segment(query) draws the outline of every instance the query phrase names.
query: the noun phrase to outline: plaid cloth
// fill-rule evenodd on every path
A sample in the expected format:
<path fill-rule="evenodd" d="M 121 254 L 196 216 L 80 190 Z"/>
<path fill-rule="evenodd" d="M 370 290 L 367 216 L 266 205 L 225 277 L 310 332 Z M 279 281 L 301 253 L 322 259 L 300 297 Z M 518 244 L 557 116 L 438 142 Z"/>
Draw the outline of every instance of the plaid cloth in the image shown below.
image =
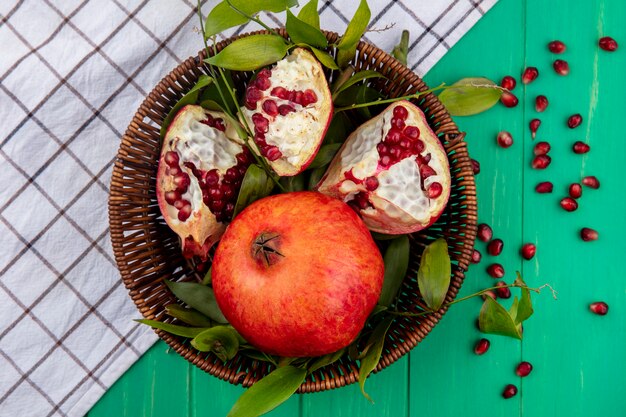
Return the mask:
<path fill-rule="evenodd" d="M 186 0 L 109 0 L 4 0 L 0 2 L 0 163 L 3 181 L 0 190 L 0 396 L 0 416 L 83 416 L 115 380 L 157 339 L 152 330 L 131 320 L 140 316 L 123 287 L 112 255 L 107 218 L 108 188 L 113 162 L 122 134 L 142 99 L 169 70 L 202 47 L 193 2 Z M 419 73 L 425 73 L 497 0 L 433 0 L 426 2 L 399 0 L 390 2 L 372 1 L 372 29 L 392 29 L 366 33 L 367 40 L 390 51 L 404 28 L 411 29 L 410 66 Z M 356 1 L 320 1 L 322 27 L 341 31 L 354 13 Z M 270 14 L 264 19 L 278 26 L 282 21 Z M 233 34 L 257 28 L 252 26 L 229 32 Z"/>

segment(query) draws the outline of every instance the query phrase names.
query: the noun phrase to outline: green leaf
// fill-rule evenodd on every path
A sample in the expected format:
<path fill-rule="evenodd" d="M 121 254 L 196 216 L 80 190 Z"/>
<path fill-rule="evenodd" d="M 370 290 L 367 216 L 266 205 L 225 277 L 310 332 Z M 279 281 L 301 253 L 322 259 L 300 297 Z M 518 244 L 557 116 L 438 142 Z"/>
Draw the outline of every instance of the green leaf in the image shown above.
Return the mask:
<path fill-rule="evenodd" d="M 364 33 L 371 17 L 371 13 L 366 0 L 361 0 L 359 5 L 344 34 L 341 38 L 337 46 L 338 50 L 337 62 L 342 69 L 349 65 L 350 60 L 354 58 L 357 45 Z"/>
<path fill-rule="evenodd" d="M 320 181 L 326 172 L 326 168 L 324 167 L 320 167 L 322 168 L 317 168 L 310 171 L 310 175 L 309 179 L 308 188 L 310 190 L 314 190 L 314 189 Z"/>
<path fill-rule="evenodd" d="M 410 249 L 409 239 L 407 235 L 403 235 L 391 241 L 384 254 L 384 280 L 381 294 L 379 299 L 378 304 L 382 306 L 389 306 L 395 298 L 402 284 L 404 278 L 408 269 Z"/>
<path fill-rule="evenodd" d="M 162 139 L 164 138 L 168 128 L 175 116 L 182 107 L 189 104 L 193 104 L 197 101 L 199 94 L 200 90 L 205 87 L 212 83 L 213 79 L 206 75 L 201 75 L 196 83 L 189 92 L 186 93 L 172 108 L 161 124 L 160 135 Z"/>
<path fill-rule="evenodd" d="M 138 319 L 137 322 L 148 325 L 154 328 L 158 329 L 163 330 L 174 335 L 190 338 L 194 338 L 199 334 L 206 330 L 206 328 L 194 328 L 185 326 L 175 325 L 154 320 L 142 319 Z"/>
<path fill-rule="evenodd" d="M 341 358 L 345 352 L 347 348 L 344 348 L 332 353 L 330 353 L 320 357 L 311 363 L 308 367 L 308 372 L 309 374 L 323 367 L 331 364 L 335 362 Z"/>
<path fill-rule="evenodd" d="M 368 340 L 367 345 L 370 347 L 365 355 L 360 361 L 359 378 L 359 385 L 362 393 L 369 401 L 373 403 L 373 401 L 369 395 L 365 392 L 364 387 L 366 380 L 369 375 L 376 367 L 380 359 L 384 345 L 385 336 L 394 318 L 392 315 L 382 320 L 376 327 Z"/>
<path fill-rule="evenodd" d="M 308 172 L 303 172 L 295 176 L 285 177 L 281 177 L 279 182 L 282 185 L 286 192 L 291 192 L 302 191 L 306 189 L 306 184 L 308 184 Z"/>
<path fill-rule="evenodd" d="M 200 105 L 211 110 L 215 110 L 224 111 L 224 109 L 229 109 L 234 115 L 238 110 L 238 106 L 230 98 L 229 91 L 237 91 L 232 77 L 232 73 L 228 70 L 223 70 L 226 81 L 223 80 L 222 77 L 218 77 L 213 83 L 203 90 L 199 98 Z M 226 98 L 224 100 L 220 94 L 220 89 Z"/>
<path fill-rule="evenodd" d="M 399 236 L 395 235 L 392 235 L 386 234 L 370 231 L 371 234 L 374 239 L 379 241 L 383 241 L 395 239 Z"/>
<path fill-rule="evenodd" d="M 312 26 L 296 17 L 290 10 L 287 10 L 286 15 L 287 15 L 286 22 L 286 29 L 291 39 L 294 43 L 303 43 L 308 45 L 322 48 L 326 48 L 328 45 L 327 37 L 317 28 Z"/>
<path fill-rule="evenodd" d="M 532 305 L 530 294 L 530 290 L 528 289 L 519 272 L 517 272 L 517 277 L 515 281 L 515 284 L 522 286 L 521 291 L 521 298 L 517 310 L 516 315 L 514 319 L 516 323 L 521 323 L 527 319 L 532 315 L 534 311 Z"/>
<path fill-rule="evenodd" d="M 255 348 L 250 347 L 240 346 L 240 353 L 252 359 L 271 363 L 277 367 L 277 357 L 272 356 L 259 351 Z"/>
<path fill-rule="evenodd" d="M 276 369 L 256 383 L 241 395 L 230 411 L 227 417 L 256 417 L 270 411 L 287 400 L 293 395 L 305 379 L 307 374 L 306 370 L 292 366 L 286 366 Z"/>
<path fill-rule="evenodd" d="M 198 283 L 178 282 L 164 280 L 165 284 L 168 286 L 175 296 L 190 306 L 218 323 L 227 323 L 226 319 L 223 315 L 217 304 L 213 290 L 209 287 Z"/>
<path fill-rule="evenodd" d="M 376 71 L 370 70 L 362 70 L 356 73 L 345 82 L 341 85 L 337 86 L 335 92 L 333 94 L 334 99 L 342 92 L 353 85 L 357 83 L 366 79 L 377 78 L 386 78 L 384 75 Z"/>
<path fill-rule="evenodd" d="M 211 266 L 205 275 L 202 281 L 202 285 L 210 285 L 212 282 L 212 264 Z"/>
<path fill-rule="evenodd" d="M 231 360 L 237 353 L 239 348 L 239 341 L 235 332 L 232 328 L 225 326 L 216 326 L 200 333 L 191 341 L 191 345 L 201 352 L 212 352 L 223 361 Z"/>
<path fill-rule="evenodd" d="M 392 54 L 395 58 L 403 64 L 407 66 L 407 59 L 409 43 L 409 30 L 403 30 L 401 37 L 400 43 L 393 48 Z"/>
<path fill-rule="evenodd" d="M 209 64 L 228 69 L 242 71 L 249 71 L 257 69 L 276 62 L 284 57 L 289 48 L 282 37 L 269 34 L 257 34 L 238 39 L 227 46 L 215 56 L 210 57 L 204 60 Z"/>
<path fill-rule="evenodd" d="M 520 325 L 516 324 L 510 313 L 501 305 L 490 297 L 485 297 L 485 300 L 481 309 L 479 317 L 479 327 L 482 332 L 512 337 L 522 340 Z"/>
<path fill-rule="evenodd" d="M 320 29 L 320 17 L 318 11 L 318 0 L 311 0 L 304 6 L 303 6 L 298 15 L 298 17 L 300 20 L 317 29 Z"/>
<path fill-rule="evenodd" d="M 331 69 L 339 69 L 332 56 L 330 55 L 326 52 L 313 47 L 310 48 L 314 54 L 319 62 L 324 66 Z"/>
<path fill-rule="evenodd" d="M 206 328 L 214 326 L 211 320 L 202 314 L 195 310 L 186 308 L 177 304 L 170 304 L 165 307 L 167 314 L 184 322 L 190 325 L 197 327 L 202 327 Z"/>
<path fill-rule="evenodd" d="M 248 168 L 244 177 L 235 206 L 233 217 L 243 210 L 246 207 L 255 201 L 265 197 L 269 195 L 274 187 L 274 183 L 264 170 L 253 163 Z"/>
<path fill-rule="evenodd" d="M 215 6 L 209 13 L 205 22 L 205 39 L 220 33 L 226 29 L 244 24 L 248 22 L 248 18 L 232 8 L 227 1 L 222 1 Z M 290 7 L 294 7 L 298 5 L 297 0 L 230 0 L 232 5 L 246 14 L 250 16 L 256 14 L 261 11 L 271 11 L 276 13 L 281 12 Z"/>
<path fill-rule="evenodd" d="M 307 169 L 314 169 L 324 167 L 330 163 L 341 146 L 343 144 L 337 143 L 330 144 L 321 146 L 316 156 Z"/>
<path fill-rule="evenodd" d="M 487 110 L 495 105 L 500 98 L 502 92 L 494 82 L 486 78 L 475 77 L 473 78 L 464 78 L 443 90 L 439 96 L 439 100 L 441 101 L 452 116 L 466 116 L 480 113 Z"/>
<path fill-rule="evenodd" d="M 451 272 L 451 263 L 449 255 L 447 242 L 443 238 L 439 238 L 427 246 L 423 251 L 418 272 L 418 285 L 421 293 L 428 307 L 434 311 L 438 310 L 441 306 L 445 298 L 450 284 Z"/>

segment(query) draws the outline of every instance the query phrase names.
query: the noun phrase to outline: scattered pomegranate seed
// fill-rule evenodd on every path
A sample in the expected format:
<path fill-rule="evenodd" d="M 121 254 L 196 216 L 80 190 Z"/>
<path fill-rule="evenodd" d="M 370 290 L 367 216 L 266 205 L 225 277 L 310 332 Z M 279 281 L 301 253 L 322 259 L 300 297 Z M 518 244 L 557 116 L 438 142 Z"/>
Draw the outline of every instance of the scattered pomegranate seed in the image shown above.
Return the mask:
<path fill-rule="evenodd" d="M 481 297 L 484 301 L 487 297 L 491 298 L 495 300 L 497 299 L 497 296 L 495 292 L 491 290 L 487 290 L 482 293 Z"/>
<path fill-rule="evenodd" d="M 521 80 L 522 79 L 523 84 L 528 84 L 535 80 L 538 77 L 539 73 L 537 68 L 535 67 L 527 67 L 523 72 Z"/>
<path fill-rule="evenodd" d="M 582 141 L 578 141 L 573 144 L 573 149 L 574 153 L 578 154 L 582 154 L 586 153 L 590 150 L 590 146 Z"/>
<path fill-rule="evenodd" d="M 606 51 L 611 52 L 615 51 L 618 47 L 618 46 L 617 42 L 611 37 L 608 36 L 600 38 L 599 43 L 600 48 Z"/>
<path fill-rule="evenodd" d="M 490 346 L 490 341 L 482 337 L 475 345 L 474 349 L 474 353 L 477 355 L 482 355 L 487 352 Z"/>
<path fill-rule="evenodd" d="M 513 94 L 509 92 L 503 92 L 500 98 L 501 103 L 505 106 L 511 108 L 517 106 L 518 102 L 519 102 L 517 97 Z"/>
<path fill-rule="evenodd" d="M 517 394 L 518 390 L 516 386 L 512 384 L 508 384 L 503 391 L 502 396 L 506 399 L 512 398 L 513 397 Z"/>
<path fill-rule="evenodd" d="M 477 264 L 481 261 L 482 257 L 482 255 L 479 250 L 474 249 L 472 253 L 471 260 L 472 263 Z"/>
<path fill-rule="evenodd" d="M 578 207 L 578 203 L 573 198 L 569 197 L 564 197 L 560 202 L 561 207 L 565 210 L 569 212 L 575 211 Z"/>
<path fill-rule="evenodd" d="M 498 263 L 495 263 L 490 265 L 487 268 L 487 272 L 492 278 L 497 279 L 501 278 L 506 274 L 502 265 Z"/>
<path fill-rule="evenodd" d="M 600 315 L 606 315 L 608 312 L 609 307 L 607 303 L 601 301 L 599 302 L 594 302 L 589 305 L 590 310 L 595 314 Z"/>
<path fill-rule="evenodd" d="M 587 176 L 582 179 L 582 184 L 590 188 L 597 189 L 601 186 L 598 179 L 594 176 Z"/>
<path fill-rule="evenodd" d="M 550 151 L 551 147 L 549 143 L 544 141 L 540 142 L 538 142 L 534 147 L 533 151 L 536 156 L 543 155 L 545 155 Z"/>
<path fill-rule="evenodd" d="M 540 95 L 536 97 L 535 102 L 535 110 L 538 112 L 544 112 L 548 106 L 549 103 L 547 97 L 543 95 Z"/>
<path fill-rule="evenodd" d="M 568 191 L 571 198 L 577 199 L 581 197 L 582 195 L 582 187 L 581 185 L 577 183 L 572 183 L 569 187 Z"/>
<path fill-rule="evenodd" d="M 583 241 L 594 241 L 598 239 L 599 235 L 597 231 L 593 229 L 584 227 L 586 228 L 581 228 L 580 235 Z"/>
<path fill-rule="evenodd" d="M 525 377 L 529 375 L 533 369 L 532 365 L 528 362 L 524 361 L 517 366 L 516 370 L 516 374 L 521 377 Z"/>
<path fill-rule="evenodd" d="M 559 54 L 563 53 L 566 49 L 566 45 L 561 41 L 557 40 L 554 40 L 548 44 L 548 48 L 552 53 Z"/>
<path fill-rule="evenodd" d="M 498 133 L 497 138 L 497 142 L 500 147 L 505 148 L 511 147 L 513 143 L 513 139 L 512 136 L 509 132 L 505 131 L 502 131 Z"/>
<path fill-rule="evenodd" d="M 535 190 L 538 193 L 552 193 L 553 189 L 553 184 L 550 182 L 541 182 L 536 185 Z"/>
<path fill-rule="evenodd" d="M 478 175 L 480 172 L 480 164 L 477 160 L 473 159 L 471 159 L 472 170 L 473 170 L 474 175 Z"/>
<path fill-rule="evenodd" d="M 500 86 L 508 90 L 512 90 L 515 88 L 516 84 L 516 79 L 511 76 L 506 75 L 502 78 Z"/>
<path fill-rule="evenodd" d="M 533 159 L 532 164 L 532 168 L 535 169 L 543 169 L 547 168 L 550 164 L 551 163 L 551 159 L 552 158 L 547 155 L 538 155 Z"/>
<path fill-rule="evenodd" d="M 477 238 L 483 242 L 487 242 L 491 240 L 493 236 L 493 232 L 490 226 L 486 224 L 483 223 L 478 225 L 477 234 Z"/>
<path fill-rule="evenodd" d="M 535 255 L 536 251 L 536 246 L 532 243 L 527 243 L 523 245 L 521 249 L 521 254 L 524 259 L 528 260 L 532 259 Z"/>
<path fill-rule="evenodd" d="M 506 283 L 502 281 L 498 281 L 496 284 L 497 287 L 496 292 L 498 297 L 504 299 L 508 299 L 511 297 L 511 293 L 510 288 L 505 285 L 507 285 Z"/>
<path fill-rule="evenodd" d="M 564 76 L 568 75 L 570 70 L 568 62 L 563 60 L 558 59 L 553 62 L 553 67 L 556 73 L 562 76 Z"/>
<path fill-rule="evenodd" d="M 500 255 L 503 249 L 503 241 L 500 239 L 493 239 L 488 243 L 487 248 L 488 253 L 493 256 L 496 256 Z"/>
<path fill-rule="evenodd" d="M 578 127 L 582 122 L 582 116 L 579 114 L 574 114 L 568 118 L 567 123 L 568 127 L 572 129 Z"/>
<path fill-rule="evenodd" d="M 541 122 L 539 119 L 535 118 L 530 121 L 529 124 L 530 129 L 532 138 L 534 139 L 536 137 L 536 133 L 538 129 L 541 124 Z"/>

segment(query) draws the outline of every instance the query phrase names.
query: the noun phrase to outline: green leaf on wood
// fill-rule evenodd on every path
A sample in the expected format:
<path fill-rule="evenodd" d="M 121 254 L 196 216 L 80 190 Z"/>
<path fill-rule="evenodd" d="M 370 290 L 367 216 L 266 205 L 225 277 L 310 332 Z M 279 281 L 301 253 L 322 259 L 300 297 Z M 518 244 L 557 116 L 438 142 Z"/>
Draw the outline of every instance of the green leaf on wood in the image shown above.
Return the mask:
<path fill-rule="evenodd" d="M 300 20 L 317 29 L 320 29 L 320 17 L 318 11 L 318 0 L 310 0 L 307 4 L 303 6 L 298 15 L 298 17 Z"/>
<path fill-rule="evenodd" d="M 407 66 L 407 60 L 409 45 L 409 30 L 403 30 L 401 35 L 401 39 L 398 45 L 395 46 L 392 51 L 392 55 L 399 61 L 403 64 Z"/>
<path fill-rule="evenodd" d="M 530 317 L 534 312 L 530 295 L 530 290 L 528 289 L 519 272 L 517 272 L 517 277 L 514 283 L 521 287 L 521 298 L 515 314 L 514 319 L 516 323 L 521 323 Z"/>
<path fill-rule="evenodd" d="M 267 174 L 265 170 L 252 163 L 248 168 L 244 177 L 235 206 L 233 217 L 243 210 L 246 207 L 255 201 L 268 196 L 271 192 L 275 184 Z"/>
<path fill-rule="evenodd" d="M 326 36 L 321 32 L 319 28 L 314 27 L 296 17 L 290 10 L 287 10 L 286 15 L 287 15 L 286 22 L 286 29 L 291 39 L 294 43 L 302 43 L 316 47 L 325 48 L 329 45 Z"/>
<path fill-rule="evenodd" d="M 238 39 L 227 46 L 216 55 L 215 55 L 204 60 L 212 65 L 228 69 L 240 71 L 251 71 L 276 62 L 284 57 L 289 48 L 282 37 L 269 34 L 257 34 Z"/>
<path fill-rule="evenodd" d="M 368 348 L 367 352 L 360 361 L 359 378 L 359 385 L 362 393 L 369 401 L 373 403 L 373 401 L 370 396 L 366 393 L 364 387 L 366 380 L 369 375 L 376 367 L 380 360 L 382 353 L 386 334 L 394 318 L 392 315 L 383 319 L 375 328 L 373 332 L 370 336 L 367 343 Z"/>
<path fill-rule="evenodd" d="M 239 348 L 239 341 L 235 330 L 227 326 L 215 326 L 200 333 L 191 341 L 191 345 L 201 352 L 212 352 L 223 361 L 231 360 L 237 353 Z"/>
<path fill-rule="evenodd" d="M 439 95 L 439 99 L 444 105 L 448 111 L 453 116 L 467 116 L 483 112 L 494 106 L 499 100 L 502 93 L 501 89 L 492 81 L 486 78 L 479 77 L 463 78 L 442 91 Z"/>
<path fill-rule="evenodd" d="M 206 330 L 206 328 L 197 328 L 189 327 L 185 326 L 175 325 L 154 320 L 142 319 L 138 319 L 137 322 L 148 325 L 154 328 L 158 329 L 163 330 L 174 335 L 190 338 L 194 338 L 199 334 Z"/>
<path fill-rule="evenodd" d="M 451 261 L 449 256 L 447 243 L 444 238 L 439 238 L 427 246 L 423 251 L 418 272 L 418 286 L 426 304 L 431 310 L 435 311 L 439 309 L 443 303 L 450 284 L 451 272 Z"/>
<path fill-rule="evenodd" d="M 160 132 L 160 136 L 163 140 L 169 126 L 180 109 L 186 105 L 195 104 L 199 97 L 200 90 L 208 86 L 213 82 L 212 78 L 206 75 L 201 75 L 196 83 L 189 92 L 186 93 L 172 108 L 161 124 Z"/>
<path fill-rule="evenodd" d="M 314 169 L 327 166 L 332 160 L 342 144 L 338 143 L 334 143 L 330 144 L 321 146 L 317 154 L 314 159 L 311 163 L 306 169 Z"/>
<path fill-rule="evenodd" d="M 256 383 L 241 395 L 228 414 L 228 417 L 256 417 L 268 412 L 284 402 L 292 396 L 305 379 L 307 374 L 307 370 L 291 366 L 284 366 L 276 369 Z"/>
<path fill-rule="evenodd" d="M 407 271 L 409 262 L 410 248 L 409 239 L 407 235 L 403 235 L 392 240 L 384 253 L 384 280 L 382 289 L 378 304 L 382 306 L 389 306 L 395 298 L 401 286 Z"/>
<path fill-rule="evenodd" d="M 177 304 L 170 304 L 165 307 L 166 313 L 170 316 L 178 319 L 190 325 L 197 327 L 202 327 L 206 328 L 214 326 L 211 320 L 201 313 L 193 309 L 189 309 L 184 307 Z"/>
<path fill-rule="evenodd" d="M 342 69 L 349 65 L 350 60 L 354 58 L 357 45 L 364 33 L 370 20 L 371 14 L 369 7 L 366 0 L 361 0 L 359 5 L 344 34 L 337 45 L 338 51 L 337 62 Z"/>
<path fill-rule="evenodd" d="M 198 283 L 181 282 L 177 282 L 165 280 L 165 284 L 169 287 L 176 297 L 190 306 L 218 323 L 228 323 L 218 306 L 212 288 Z"/>
<path fill-rule="evenodd" d="M 522 340 L 520 324 L 516 323 L 511 314 L 501 305 L 490 297 L 486 297 L 480 312 L 479 319 L 479 327 L 482 332 L 512 337 Z"/>

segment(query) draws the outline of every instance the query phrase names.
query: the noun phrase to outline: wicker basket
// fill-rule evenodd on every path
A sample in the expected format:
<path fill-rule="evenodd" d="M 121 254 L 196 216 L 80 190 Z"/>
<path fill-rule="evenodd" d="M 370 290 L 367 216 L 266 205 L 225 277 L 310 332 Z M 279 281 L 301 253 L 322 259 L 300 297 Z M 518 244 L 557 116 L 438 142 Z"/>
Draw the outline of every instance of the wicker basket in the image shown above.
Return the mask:
<path fill-rule="evenodd" d="M 198 56 L 189 58 L 176 68 L 159 83 L 140 106 L 123 136 L 112 176 L 109 205 L 110 227 L 114 253 L 123 281 L 140 312 L 145 318 L 172 321 L 164 312 L 164 306 L 178 301 L 163 283 L 164 279 L 180 281 L 195 280 L 194 272 L 182 257 L 177 236 L 167 227 L 160 213 L 155 194 L 157 163 L 160 152 L 159 126 L 171 108 L 204 72 L 202 62 L 205 55 L 203 50 Z M 471 164 L 463 136 L 435 95 L 428 94 L 416 102 L 428 117 L 429 123 L 442 142 L 449 156 L 452 178 L 452 193 L 446 210 L 435 225 L 424 231 L 411 236 L 411 256 L 409 268 L 398 301 L 399 310 L 411 312 L 423 312 L 424 304 L 417 286 L 417 272 L 423 247 L 436 238 L 443 237 L 447 240 L 452 261 L 452 278 L 446 301 L 454 300 L 470 261 L 476 230 L 476 193 Z M 272 370 L 272 365 L 240 355 L 225 363 L 212 354 L 196 351 L 186 339 L 157 330 L 158 335 L 187 360 L 209 373 L 234 384 L 251 385 Z M 378 71 L 388 77 L 375 80 L 372 85 L 388 96 L 397 97 L 428 89 L 418 76 L 385 52 L 369 44 L 360 41 L 353 63 L 357 71 L 366 69 Z M 381 359 L 375 371 L 380 371 L 406 354 L 422 340 L 440 320 L 447 308 L 443 308 L 436 313 L 418 318 L 399 315 L 388 332 Z M 302 393 L 326 390 L 354 383 L 358 378 L 358 363 L 345 355 L 340 360 L 309 375 L 298 391 Z M 241 87 L 252 75 L 248 72 L 234 74 L 235 84 Z M 245 35 L 223 41 L 216 46 L 218 51 L 234 40 Z M 325 32 L 330 43 L 339 39 L 335 32 Z M 331 81 L 336 74 L 329 71 L 327 75 Z"/>

